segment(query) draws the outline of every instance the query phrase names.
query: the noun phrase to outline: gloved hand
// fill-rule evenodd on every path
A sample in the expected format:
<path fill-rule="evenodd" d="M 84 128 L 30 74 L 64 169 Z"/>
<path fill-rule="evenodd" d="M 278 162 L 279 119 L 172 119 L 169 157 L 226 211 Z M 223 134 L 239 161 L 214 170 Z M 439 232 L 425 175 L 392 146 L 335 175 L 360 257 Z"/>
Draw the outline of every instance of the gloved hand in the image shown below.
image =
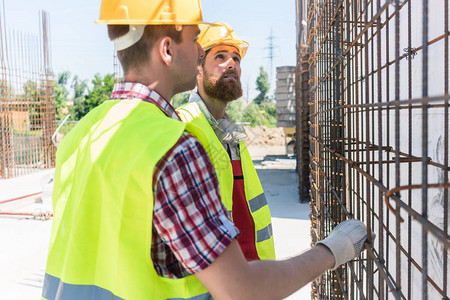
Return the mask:
<path fill-rule="evenodd" d="M 352 219 L 343 222 L 333 229 L 327 238 L 316 243 L 326 246 L 333 254 L 335 258 L 335 264 L 331 270 L 334 270 L 341 265 L 358 256 L 364 248 L 364 243 L 367 238 L 367 229 L 364 223 L 358 220 Z"/>

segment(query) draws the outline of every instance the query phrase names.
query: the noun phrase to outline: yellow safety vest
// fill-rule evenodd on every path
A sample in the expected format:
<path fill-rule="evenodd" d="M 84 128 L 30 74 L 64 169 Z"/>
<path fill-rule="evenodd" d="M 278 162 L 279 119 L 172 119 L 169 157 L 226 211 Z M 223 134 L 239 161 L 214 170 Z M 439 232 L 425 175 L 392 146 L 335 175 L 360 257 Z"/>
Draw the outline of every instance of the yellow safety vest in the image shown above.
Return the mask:
<path fill-rule="evenodd" d="M 185 124 L 167 117 L 155 104 L 137 100 L 108 100 L 84 117 L 74 129 L 64 138 L 58 150 L 53 197 L 54 218 L 45 277 L 43 295 L 44 299 L 207 299 L 211 296 L 194 275 L 179 279 L 164 278 L 157 275 L 151 257 L 153 205 L 154 199 L 152 186 L 154 169 L 157 163 L 178 140 L 185 129 Z"/>
<path fill-rule="evenodd" d="M 207 151 L 215 169 L 218 178 L 221 197 L 224 204 L 232 218 L 233 171 L 229 156 L 202 112 L 197 103 L 193 102 L 176 109 L 183 121 L 188 123 L 186 129 L 197 137 Z M 270 211 L 260 182 L 245 143 L 242 141 L 239 145 L 242 169 L 244 180 L 244 191 L 248 206 L 255 225 L 255 245 L 259 258 L 264 259 L 275 259 L 275 253 Z"/>

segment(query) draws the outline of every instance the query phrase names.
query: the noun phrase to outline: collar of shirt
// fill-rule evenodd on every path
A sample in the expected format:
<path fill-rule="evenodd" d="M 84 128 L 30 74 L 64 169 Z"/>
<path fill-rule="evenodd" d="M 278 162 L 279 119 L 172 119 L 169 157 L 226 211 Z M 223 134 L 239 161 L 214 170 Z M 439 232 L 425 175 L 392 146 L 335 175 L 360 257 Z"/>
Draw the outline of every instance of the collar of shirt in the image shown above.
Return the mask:
<path fill-rule="evenodd" d="M 236 124 L 225 112 L 224 118 L 217 121 L 211 114 L 205 104 L 203 100 L 197 91 L 190 96 L 189 102 L 196 102 L 198 105 L 201 111 L 205 116 L 208 122 L 214 131 L 219 140 L 223 143 L 229 144 L 232 148 L 236 146 L 247 138 L 247 135 L 242 125 Z"/>
<path fill-rule="evenodd" d="M 180 120 L 180 118 L 171 104 L 155 91 L 150 89 L 146 86 L 142 84 L 138 83 L 130 82 L 118 82 L 120 83 L 115 83 L 110 100 L 121 100 L 126 99 L 130 100 L 135 99 L 148 102 L 154 104 L 158 107 L 169 117 L 173 119 Z"/>

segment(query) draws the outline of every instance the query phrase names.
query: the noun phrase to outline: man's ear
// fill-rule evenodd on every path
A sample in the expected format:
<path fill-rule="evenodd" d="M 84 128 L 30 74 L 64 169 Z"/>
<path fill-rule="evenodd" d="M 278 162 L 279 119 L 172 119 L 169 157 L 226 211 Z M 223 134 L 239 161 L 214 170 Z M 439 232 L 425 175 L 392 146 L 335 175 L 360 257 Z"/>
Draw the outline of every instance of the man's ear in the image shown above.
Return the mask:
<path fill-rule="evenodd" d="M 198 65 L 197 68 L 198 70 L 197 79 L 202 79 L 203 77 L 203 69 L 201 65 Z"/>
<path fill-rule="evenodd" d="M 165 37 L 161 39 L 160 40 L 158 45 L 159 47 L 159 54 L 162 60 L 166 65 L 170 65 L 172 63 L 173 59 L 173 50 L 174 52 L 173 46 L 174 42 L 173 41 L 170 37 Z"/>

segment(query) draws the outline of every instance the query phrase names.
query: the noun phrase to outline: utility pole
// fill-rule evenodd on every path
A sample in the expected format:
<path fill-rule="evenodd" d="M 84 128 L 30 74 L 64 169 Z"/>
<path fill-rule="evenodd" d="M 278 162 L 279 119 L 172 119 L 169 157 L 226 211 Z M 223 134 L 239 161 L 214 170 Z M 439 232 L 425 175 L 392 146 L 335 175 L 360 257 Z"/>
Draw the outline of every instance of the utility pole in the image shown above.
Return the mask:
<path fill-rule="evenodd" d="M 274 49 L 276 48 L 274 44 L 274 40 L 273 31 L 271 27 L 270 32 L 270 34 L 268 38 L 265 40 L 268 40 L 268 46 L 264 48 L 268 50 L 268 56 L 266 57 L 268 60 L 268 66 L 267 66 L 269 78 L 269 84 L 271 88 L 273 85 L 273 67 L 275 55 L 274 53 Z"/>

